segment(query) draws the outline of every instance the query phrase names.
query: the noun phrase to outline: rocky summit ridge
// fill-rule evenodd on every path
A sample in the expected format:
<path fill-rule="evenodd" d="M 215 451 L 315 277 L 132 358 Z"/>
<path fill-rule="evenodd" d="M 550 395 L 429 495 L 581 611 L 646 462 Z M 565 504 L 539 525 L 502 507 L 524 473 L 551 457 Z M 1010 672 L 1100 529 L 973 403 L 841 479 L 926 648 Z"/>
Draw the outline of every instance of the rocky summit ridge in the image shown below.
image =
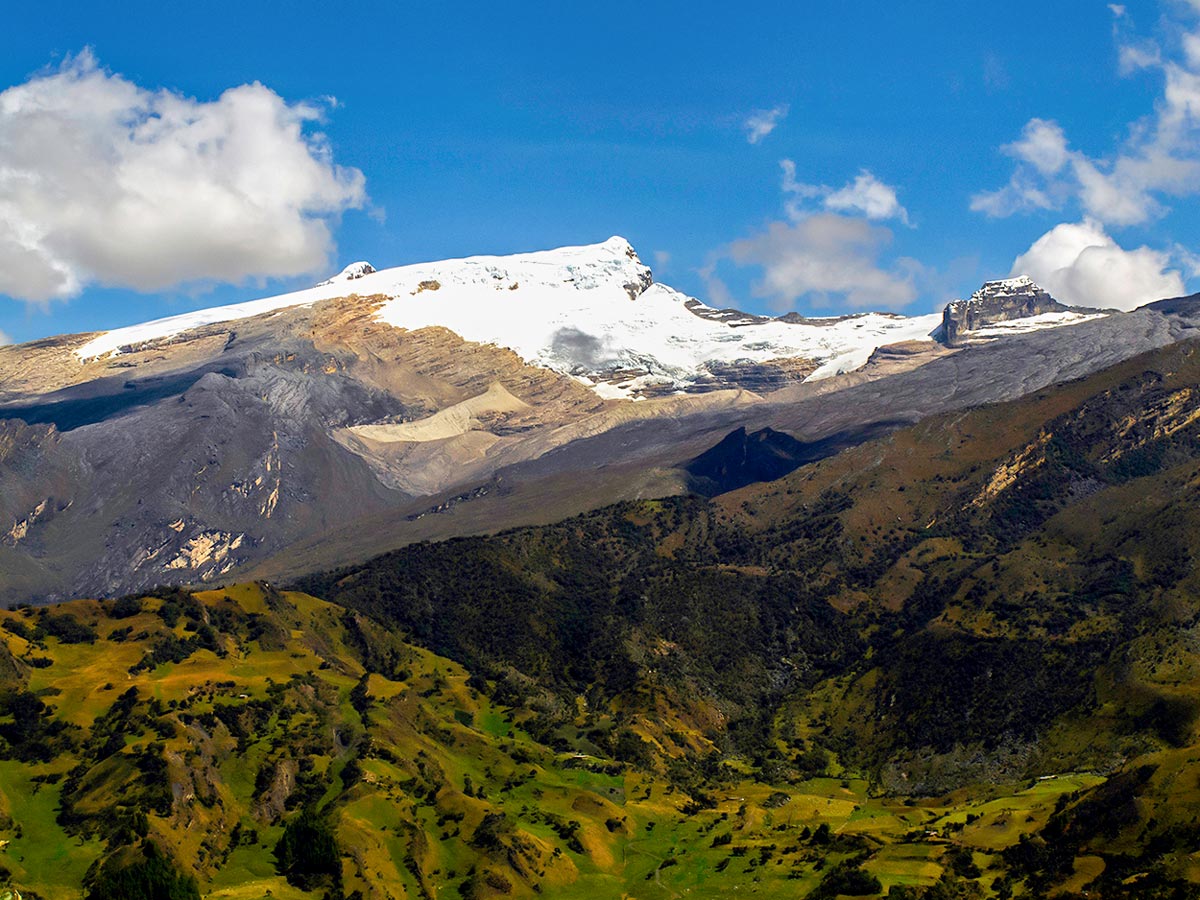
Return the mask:
<path fill-rule="evenodd" d="M 971 338 L 978 333 L 1015 320 L 1034 320 L 1045 327 L 1061 324 L 1068 324 L 1087 314 L 1061 304 L 1028 276 L 1023 276 L 986 282 L 966 300 L 955 300 L 945 307 L 938 336 L 945 344 L 953 346 Z"/>

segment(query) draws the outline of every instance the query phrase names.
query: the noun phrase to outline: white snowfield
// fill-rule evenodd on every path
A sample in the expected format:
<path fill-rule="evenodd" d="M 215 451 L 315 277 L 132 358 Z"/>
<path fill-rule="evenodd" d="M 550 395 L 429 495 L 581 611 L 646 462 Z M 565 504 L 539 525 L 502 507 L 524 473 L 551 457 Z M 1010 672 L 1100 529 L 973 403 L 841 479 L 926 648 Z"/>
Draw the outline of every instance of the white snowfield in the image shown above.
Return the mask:
<path fill-rule="evenodd" d="M 1106 312 L 1084 313 L 1073 311 L 1053 312 L 993 323 L 982 328 L 963 333 L 968 340 L 987 339 L 1076 324 L 1093 319 L 1106 317 Z"/>
<path fill-rule="evenodd" d="M 389 299 L 377 314 L 380 320 L 399 328 L 446 327 L 467 340 L 510 348 L 527 362 L 575 376 L 607 398 L 629 397 L 650 385 L 682 388 L 704 376 L 707 363 L 758 363 L 787 358 L 806 358 L 819 364 L 810 379 L 824 378 L 861 367 L 877 347 L 902 341 L 929 340 L 941 321 L 940 314 L 915 317 L 870 313 L 837 319 L 812 319 L 800 322 L 733 320 L 728 323 L 696 315 L 697 301 L 667 286 L 653 283 L 650 272 L 624 238 L 614 237 L 599 244 L 507 256 L 485 256 L 418 264 L 376 271 L 367 263 L 355 263 L 333 279 L 307 290 L 176 316 L 103 333 L 78 349 L 80 358 L 93 358 L 197 328 L 348 295 L 386 295 Z M 634 370 L 626 380 L 613 379 L 613 371 Z"/>

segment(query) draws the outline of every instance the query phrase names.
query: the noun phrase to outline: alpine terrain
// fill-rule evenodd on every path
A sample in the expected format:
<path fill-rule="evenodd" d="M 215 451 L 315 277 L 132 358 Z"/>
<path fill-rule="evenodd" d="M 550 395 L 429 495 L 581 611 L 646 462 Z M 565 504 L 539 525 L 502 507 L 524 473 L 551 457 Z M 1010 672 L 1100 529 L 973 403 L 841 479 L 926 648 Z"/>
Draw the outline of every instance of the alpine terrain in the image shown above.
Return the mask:
<path fill-rule="evenodd" d="M 964 4 L 376 3 L 47 3 L 6 4 L 0 34 L 0 900 L 1200 900 L 1200 144 L 1200 1 Z"/>
<path fill-rule="evenodd" d="M 711 308 L 658 282 L 625 240 L 615 237 L 601 244 L 507 257 L 478 257 L 378 271 L 360 262 L 312 289 L 95 334 L 73 335 L 0 349 L 0 598 L 9 602 L 120 594 L 163 584 L 200 584 L 240 577 L 277 577 L 356 560 L 413 542 L 551 521 L 612 502 L 714 489 L 692 462 L 737 428 L 777 430 L 792 441 L 761 477 L 782 475 L 784 460 L 799 465 L 933 413 L 1012 398 L 1179 340 L 1193 328 L 1188 305 L 1112 313 L 1064 308 L 1026 278 L 992 283 L 938 315 L 913 318 L 873 313 L 829 319 L 771 318 Z M 751 464 L 716 485 L 736 486 L 761 476 Z"/>
<path fill-rule="evenodd" d="M 810 897 L 815 898 L 1200 898 L 1200 581 L 1200 297 L 1165 299 L 1126 313 L 1062 305 L 1027 277 L 991 282 L 932 316 L 765 317 L 712 308 L 656 282 L 624 239 L 511 257 L 478 257 L 378 271 L 361 262 L 311 289 L 125 328 L 0 348 L 0 818 L 0 878 L 21 898 L 261 899 Z"/>

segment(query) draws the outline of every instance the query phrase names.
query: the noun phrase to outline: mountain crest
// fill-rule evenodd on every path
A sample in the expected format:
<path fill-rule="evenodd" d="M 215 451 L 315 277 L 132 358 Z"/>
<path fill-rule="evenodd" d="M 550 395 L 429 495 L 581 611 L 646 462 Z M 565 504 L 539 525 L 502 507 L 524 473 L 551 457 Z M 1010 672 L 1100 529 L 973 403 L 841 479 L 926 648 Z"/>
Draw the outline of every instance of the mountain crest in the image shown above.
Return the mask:
<path fill-rule="evenodd" d="M 1061 304 L 1029 277 L 1023 275 L 1013 278 L 988 281 L 967 300 L 955 300 L 944 308 L 942 326 L 942 340 L 949 345 L 962 343 L 970 332 L 975 332 L 999 323 L 1053 313 L 1069 313 L 1069 308 Z"/>
<path fill-rule="evenodd" d="M 342 282 L 355 280 L 376 272 L 376 268 L 366 261 L 358 261 L 348 265 L 338 274 L 324 281 L 318 283 L 315 287 L 322 287 Z"/>

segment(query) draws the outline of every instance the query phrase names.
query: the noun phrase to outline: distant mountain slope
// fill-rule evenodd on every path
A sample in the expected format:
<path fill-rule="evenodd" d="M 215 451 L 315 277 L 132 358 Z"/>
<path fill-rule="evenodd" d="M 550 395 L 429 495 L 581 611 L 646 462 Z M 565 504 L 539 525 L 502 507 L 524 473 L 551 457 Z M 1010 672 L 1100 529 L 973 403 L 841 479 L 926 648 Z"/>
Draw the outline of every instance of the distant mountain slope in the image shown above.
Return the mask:
<path fill-rule="evenodd" d="M 1062 655 L 1061 664 L 1039 671 L 1027 660 L 1022 682 L 997 679 L 994 696 L 974 685 L 975 702 L 997 704 L 963 721 L 956 703 L 934 703 L 922 676 L 897 677 L 890 696 L 870 690 L 856 702 L 888 705 L 838 727 L 868 731 L 852 743 L 864 761 L 890 758 L 901 746 L 946 754 L 957 742 L 1035 739 L 1091 692 L 1093 673 L 1141 627 L 1157 627 L 1190 615 L 1196 574 L 1189 562 L 1200 549 L 1200 509 L 1192 492 L 1179 489 L 1200 471 L 1200 346 L 1187 342 L 1023 400 L 939 417 L 801 469 L 782 479 L 706 500 L 684 498 L 627 505 L 537 529 L 411 548 L 302 584 L 312 591 L 393 619 L 469 665 L 510 665 L 533 676 L 555 678 L 574 691 L 604 677 L 618 650 L 637 663 L 657 640 L 670 642 L 679 658 L 671 670 L 698 679 L 691 687 L 747 716 L 785 686 L 842 672 L 863 648 L 845 629 L 851 621 L 875 634 L 870 643 L 897 665 L 907 659 L 936 671 L 938 656 L 927 644 L 995 651 Z M 1096 764 L 1120 744 L 1043 745 L 1041 752 L 1067 755 L 1063 765 Z M 847 620 L 822 615 L 829 607 L 854 612 Z M 943 690 L 954 692 L 958 681 L 943 671 Z M 519 638 L 539 633 L 533 647 Z"/>
<path fill-rule="evenodd" d="M 162 583 L 198 584 L 248 574 L 259 577 L 340 564 L 409 543 L 556 519 L 624 499 L 677 494 L 690 489 L 686 464 L 740 426 L 783 432 L 806 445 L 805 459 L 816 458 L 932 413 L 1012 397 L 1180 339 L 1193 327 L 1194 302 L 1115 315 L 949 348 L 929 340 L 877 345 L 913 333 L 914 321 L 887 316 L 785 321 L 715 310 L 655 285 L 627 243 L 616 238 L 599 245 L 505 258 L 481 257 L 372 273 L 361 265 L 318 289 L 94 336 L 73 336 L 0 349 L 0 601 L 120 594 Z M 590 366 L 577 353 L 598 346 L 620 353 Z M 553 341 L 568 326 L 599 340 Z"/>

